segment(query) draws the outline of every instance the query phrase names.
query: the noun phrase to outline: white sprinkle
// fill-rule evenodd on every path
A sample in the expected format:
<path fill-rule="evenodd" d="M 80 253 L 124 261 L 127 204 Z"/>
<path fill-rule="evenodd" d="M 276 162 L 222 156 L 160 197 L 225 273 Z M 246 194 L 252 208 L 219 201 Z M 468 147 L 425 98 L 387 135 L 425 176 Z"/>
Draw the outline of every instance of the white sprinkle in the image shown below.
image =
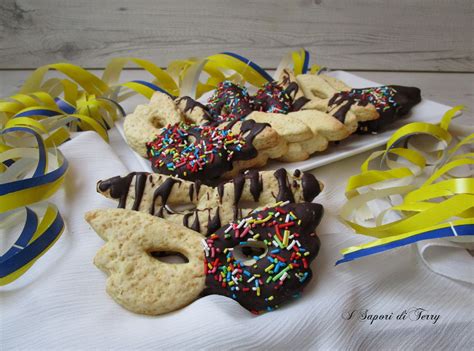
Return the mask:
<path fill-rule="evenodd" d="M 209 255 L 209 247 L 205 239 L 201 239 L 201 243 L 203 248 L 205 252 L 206 257 L 210 256 Z"/>
<path fill-rule="evenodd" d="M 235 284 L 238 285 L 239 284 L 237 280 L 233 275 L 232 277 L 231 277 Z"/>
<path fill-rule="evenodd" d="M 275 247 L 279 247 L 278 243 L 274 240 L 271 242 L 273 243 Z"/>
<path fill-rule="evenodd" d="M 296 239 L 296 243 L 298 247 L 301 247 L 301 245 L 299 241 L 297 240 Z"/>
<path fill-rule="evenodd" d="M 288 274 L 289 273 L 285 272 L 284 273 L 280 278 L 280 279 L 278 280 L 283 281 L 287 278 Z"/>
<path fill-rule="evenodd" d="M 236 268 L 232 271 L 232 275 L 236 275 L 234 274 L 238 273 L 238 269 Z"/>
<path fill-rule="evenodd" d="M 276 212 L 274 216 L 276 218 L 280 216 L 280 212 Z"/>
<path fill-rule="evenodd" d="M 239 229 L 244 225 L 245 221 L 245 219 L 242 219 L 238 226 L 236 227 Z"/>
<path fill-rule="evenodd" d="M 248 283 L 252 282 L 255 278 L 255 276 L 253 276 L 247 280 L 247 284 Z"/>
<path fill-rule="evenodd" d="M 284 206 L 290 203 L 290 201 L 288 200 L 280 204 L 280 206 Z"/>
<path fill-rule="evenodd" d="M 226 227 L 226 230 L 223 232 L 227 234 L 232 228 L 232 227 L 230 224 L 227 229 Z"/>
<path fill-rule="evenodd" d="M 289 222 L 290 216 L 290 214 L 287 214 L 285 220 L 285 222 Z"/>
<path fill-rule="evenodd" d="M 290 251 L 296 243 L 294 239 L 287 247 L 287 250 Z"/>

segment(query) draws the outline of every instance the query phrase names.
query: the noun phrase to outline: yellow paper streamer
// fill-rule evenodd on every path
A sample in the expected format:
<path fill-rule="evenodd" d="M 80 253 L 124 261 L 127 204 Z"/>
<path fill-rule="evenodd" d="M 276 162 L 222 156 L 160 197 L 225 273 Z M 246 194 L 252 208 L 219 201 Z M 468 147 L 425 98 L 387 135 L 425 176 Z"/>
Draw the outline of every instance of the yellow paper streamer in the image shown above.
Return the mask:
<path fill-rule="evenodd" d="M 341 251 L 344 256 L 338 263 L 348 261 L 417 241 L 435 237 L 444 237 L 448 235 L 446 229 L 455 235 L 474 235 L 474 228 L 467 227 L 474 223 L 474 180 L 472 176 L 472 153 L 458 154 L 460 148 L 474 143 L 474 133 L 454 145 L 450 145 L 452 137 L 448 130 L 451 120 L 463 107 L 458 105 L 444 115 L 439 125 L 418 122 L 409 124 L 397 130 L 387 143 L 385 150 L 373 153 L 361 166 L 361 173 L 350 178 L 347 184 L 346 191 L 347 202 L 341 209 L 340 216 L 342 221 L 358 233 L 380 239 L 370 243 L 348 248 Z M 410 146 L 410 139 L 422 134 L 430 136 L 443 146 L 435 152 L 429 153 L 436 158 L 429 164 L 422 150 L 397 147 L 407 142 Z M 471 177 L 458 177 L 451 174 L 453 170 L 471 166 Z M 372 164 L 380 164 L 380 158 L 384 163 L 387 169 L 369 169 Z M 395 220 L 388 218 L 389 214 L 395 214 L 399 219 Z M 403 199 L 400 204 L 394 203 L 396 196 Z M 456 233 L 456 228 L 462 229 L 462 234 Z M 373 222 L 371 226 L 366 225 L 368 221 Z"/>

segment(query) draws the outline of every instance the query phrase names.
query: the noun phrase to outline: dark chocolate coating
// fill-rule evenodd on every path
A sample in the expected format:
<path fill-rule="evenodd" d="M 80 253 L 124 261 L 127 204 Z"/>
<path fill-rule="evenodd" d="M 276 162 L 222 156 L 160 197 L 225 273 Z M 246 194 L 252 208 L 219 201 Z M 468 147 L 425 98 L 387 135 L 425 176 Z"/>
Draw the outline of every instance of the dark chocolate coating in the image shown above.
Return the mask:
<path fill-rule="evenodd" d="M 253 111 L 251 98 L 245 87 L 239 86 L 229 81 L 226 81 L 219 84 L 214 93 L 207 104 L 207 108 L 214 121 L 220 123 L 226 121 L 237 120 L 241 120 Z"/>
<path fill-rule="evenodd" d="M 284 213 L 252 228 L 253 234 L 248 233 L 242 237 L 236 237 L 235 230 L 226 231 L 229 225 L 224 226 L 206 240 L 209 247 L 209 253 L 206 257 L 206 287 L 202 295 L 218 294 L 232 298 L 247 309 L 255 313 L 269 311 L 298 296 L 311 279 L 312 273 L 310 266 L 311 262 L 318 254 L 320 243 L 315 231 L 323 215 L 323 208 L 320 204 L 310 203 L 290 204 L 280 207 Z M 277 248 L 274 243 L 276 232 L 275 226 L 284 225 L 286 216 L 291 212 L 297 217 L 288 223 L 293 224 L 287 227 L 291 235 L 299 235 L 288 241 L 297 240 L 299 245 L 294 243 Z M 254 248 L 265 248 L 265 253 L 254 263 L 250 262 L 244 263 L 233 254 L 241 247 L 243 252 L 251 255 L 252 247 L 244 246 L 251 242 Z M 253 213 L 250 217 L 254 219 L 265 218 L 272 213 L 276 213 L 276 208 L 270 208 L 262 211 Z M 249 241 L 256 233 L 260 235 L 257 242 Z M 284 269 L 287 275 L 286 279 L 280 280 Z M 282 236 L 285 229 L 279 229 Z M 261 249 L 254 249 L 257 255 Z M 255 290 L 258 284 L 259 293 Z M 243 232 L 243 226 L 238 233 Z"/>
<path fill-rule="evenodd" d="M 359 123 L 357 133 L 361 134 L 377 132 L 383 130 L 384 127 L 389 124 L 409 113 L 412 107 L 419 103 L 421 100 L 421 92 L 419 88 L 415 87 L 409 87 L 394 85 L 388 86 L 396 90 L 396 93 L 394 99 L 398 106 L 392 109 L 385 111 L 379 111 L 380 117 L 376 120 L 363 122 Z"/>
<path fill-rule="evenodd" d="M 296 81 L 291 81 L 290 75 L 285 71 L 283 75 L 282 76 L 282 83 L 285 87 L 285 92 L 290 98 L 292 102 L 291 111 L 296 111 L 301 110 L 301 109 L 306 103 L 310 101 L 311 100 L 307 98 L 303 95 L 298 98 L 296 98 L 296 96 L 299 92 L 300 88 Z"/>
<path fill-rule="evenodd" d="M 361 134 L 370 133 L 375 133 L 384 129 L 383 128 L 409 112 L 412 107 L 421 101 L 421 96 L 420 89 L 413 87 L 407 87 L 394 85 L 370 88 L 354 89 L 348 92 L 341 92 L 334 95 L 329 101 L 328 106 L 328 110 L 337 109 L 332 115 L 343 123 L 344 123 L 346 116 L 352 105 L 366 106 L 370 103 L 374 105 L 379 115 L 378 119 L 369 121 L 359 122 L 357 133 Z M 383 96 L 376 96 L 371 92 L 375 89 L 380 89 L 384 92 Z"/>
<path fill-rule="evenodd" d="M 213 161 L 207 163 L 200 169 L 196 171 L 191 171 L 188 167 L 188 162 L 174 169 L 170 169 L 166 166 L 169 162 L 173 162 L 173 155 L 161 153 L 158 155 L 151 157 L 152 170 L 157 173 L 176 176 L 183 179 L 190 180 L 200 180 L 205 184 L 212 184 L 226 172 L 232 170 L 232 162 L 240 160 L 248 160 L 256 157 L 258 153 L 253 144 L 253 139 L 269 124 L 261 123 L 257 123 L 251 119 L 243 121 L 240 129 L 242 137 L 245 143 L 239 151 L 234 145 L 230 145 L 226 150 L 221 149 L 219 153 L 215 153 L 213 157 Z M 202 129 L 207 127 L 195 126 L 190 126 L 186 131 L 188 135 L 182 136 L 178 143 L 167 146 L 171 149 L 181 150 L 185 148 L 181 144 L 189 145 L 190 143 L 198 145 L 201 143 L 208 144 L 212 144 L 208 136 L 203 136 Z M 147 146 L 150 154 L 149 142 Z M 233 151 L 232 157 L 228 154 Z M 192 142 L 190 136 L 194 138 Z M 164 135 L 165 131 L 160 135 Z M 231 126 L 226 127 L 231 129 Z M 164 164 L 160 165 L 161 161 Z"/>
<path fill-rule="evenodd" d="M 261 111 L 273 113 L 289 113 L 292 109 L 292 100 L 286 91 L 278 83 L 274 81 L 266 84 L 263 88 L 259 89 L 253 97 L 253 109 L 256 111 Z"/>

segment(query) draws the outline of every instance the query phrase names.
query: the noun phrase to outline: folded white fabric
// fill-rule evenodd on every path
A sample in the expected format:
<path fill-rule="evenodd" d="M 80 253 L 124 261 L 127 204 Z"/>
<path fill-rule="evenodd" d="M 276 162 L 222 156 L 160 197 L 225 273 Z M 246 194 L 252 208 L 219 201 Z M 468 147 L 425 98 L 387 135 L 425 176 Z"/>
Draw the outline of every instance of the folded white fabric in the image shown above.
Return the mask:
<path fill-rule="evenodd" d="M 336 216 L 343 198 L 340 188 L 367 155 L 363 155 L 318 169 L 315 173 L 326 185 L 325 190 L 316 200 L 325 206 L 326 214 L 318 230 L 322 243 L 321 252 L 312 265 L 314 277 L 301 298 L 273 312 L 257 316 L 251 314 L 232 300 L 221 296 L 207 296 L 178 311 L 166 315 L 153 317 L 133 314 L 116 304 L 105 292 L 105 275 L 93 266 L 93 258 L 103 243 L 83 219 L 84 212 L 93 208 L 111 207 L 115 204 L 95 192 L 95 181 L 129 172 L 116 155 L 117 148 L 113 149 L 92 132 L 85 132 L 60 147 L 70 163 L 70 168 L 61 191 L 52 199 L 58 206 L 67 224 L 67 229 L 57 243 L 18 281 L 0 289 L 0 343 L 3 349 L 54 349 L 58 350 L 99 349 L 157 349 L 162 350 L 193 349 L 249 349 L 282 350 L 317 349 L 322 350 L 379 349 L 461 349 L 473 344 L 471 287 L 431 273 L 419 259 L 415 249 L 408 247 L 335 267 L 340 248 L 359 244 L 368 238 L 354 235 L 337 221 Z M 395 318 L 405 311 L 413 311 L 404 321 Z M 382 319 L 393 314 L 392 320 Z"/>
<path fill-rule="evenodd" d="M 474 243 L 464 242 L 456 242 L 443 239 L 436 240 L 430 240 L 418 242 L 417 246 L 423 261 L 432 271 L 436 273 L 452 279 L 472 284 L 474 284 L 474 272 L 473 257 L 468 250 L 474 247 Z"/>

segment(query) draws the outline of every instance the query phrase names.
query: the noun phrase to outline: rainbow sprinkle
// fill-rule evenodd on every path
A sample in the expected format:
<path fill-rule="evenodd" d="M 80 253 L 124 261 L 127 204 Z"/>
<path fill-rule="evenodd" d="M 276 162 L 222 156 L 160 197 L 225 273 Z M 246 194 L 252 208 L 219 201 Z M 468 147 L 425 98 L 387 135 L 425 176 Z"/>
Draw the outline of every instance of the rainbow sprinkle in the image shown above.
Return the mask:
<path fill-rule="evenodd" d="M 301 284 L 309 277 L 309 259 L 310 251 L 301 244 L 301 239 L 298 228 L 300 221 L 293 213 L 285 209 L 288 201 L 260 211 L 254 211 L 250 216 L 240 220 L 231 222 L 223 231 L 224 235 L 213 234 L 202 240 L 206 258 L 204 265 L 206 275 L 218 285 L 225 290 L 227 295 L 232 298 L 238 300 L 241 294 L 251 294 L 253 299 L 260 299 L 260 305 L 264 305 L 267 311 L 277 308 L 282 299 L 278 297 L 279 293 L 288 296 L 288 290 L 284 287 L 287 283 L 291 284 L 291 289 L 295 289 L 295 284 L 290 282 L 295 280 Z M 241 248 L 256 241 L 255 236 L 255 231 L 259 231 L 260 239 L 267 247 L 266 254 L 255 256 L 248 255 L 245 260 L 237 258 L 235 254 L 236 247 L 230 247 L 236 242 Z M 261 311 L 251 311 L 257 313 Z"/>
<path fill-rule="evenodd" d="M 178 170 L 184 172 L 197 172 L 214 162 L 217 158 L 231 161 L 235 152 L 240 151 L 244 146 L 246 142 L 241 134 L 234 135 L 230 129 L 220 129 L 213 126 L 204 126 L 189 124 L 182 122 L 174 125 L 169 125 L 152 141 L 146 144 L 148 158 L 153 158 L 152 162 L 154 167 L 159 168 L 166 167 L 167 170 L 174 172 Z"/>
<path fill-rule="evenodd" d="M 333 99 L 334 101 L 343 100 L 352 100 L 363 105 L 370 103 L 380 112 L 380 111 L 384 112 L 391 108 L 398 106 L 397 102 L 393 99 L 396 94 L 396 90 L 390 87 L 386 86 L 381 86 L 379 87 L 368 88 L 362 89 L 353 89 L 349 91 L 344 91 L 339 93 L 335 95 Z"/>
<path fill-rule="evenodd" d="M 209 99 L 207 105 L 208 110 L 215 121 L 220 123 L 226 121 L 239 120 L 245 117 L 252 112 L 252 107 L 251 98 L 247 90 L 247 88 L 239 86 L 229 81 L 225 81 L 218 84 L 217 88 L 213 94 Z"/>
<path fill-rule="evenodd" d="M 239 120 L 244 118 L 253 111 L 259 111 L 273 113 L 281 113 L 285 114 L 291 111 L 292 105 L 292 100 L 283 87 L 276 82 L 270 82 L 266 84 L 253 95 L 249 94 L 247 88 L 235 84 L 229 81 L 224 81 L 218 85 L 212 96 L 210 97 L 206 106 L 208 110 L 215 122 L 220 123 L 228 121 Z"/>
<path fill-rule="evenodd" d="M 276 82 L 269 82 L 260 89 L 257 92 L 253 97 L 253 110 L 260 111 L 272 113 L 279 113 L 286 114 L 291 111 L 292 103 L 291 97 L 287 94 L 285 89 L 280 85 Z"/>

